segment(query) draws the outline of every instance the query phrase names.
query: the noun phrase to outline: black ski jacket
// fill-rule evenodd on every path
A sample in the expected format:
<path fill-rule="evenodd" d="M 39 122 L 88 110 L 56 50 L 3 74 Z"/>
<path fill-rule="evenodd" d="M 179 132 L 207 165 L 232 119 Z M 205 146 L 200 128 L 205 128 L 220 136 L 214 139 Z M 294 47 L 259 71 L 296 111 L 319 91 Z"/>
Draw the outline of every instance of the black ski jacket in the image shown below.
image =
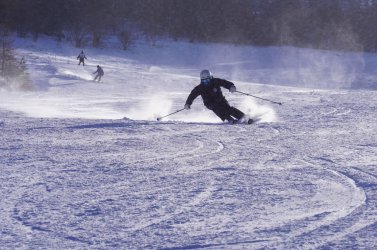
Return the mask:
<path fill-rule="evenodd" d="M 221 90 L 221 87 L 228 89 L 235 85 L 231 82 L 223 79 L 215 78 L 214 78 L 206 85 L 201 83 L 194 88 L 189 95 L 186 101 L 186 104 L 191 105 L 192 105 L 193 101 L 200 95 L 202 96 L 203 102 L 206 107 L 212 110 L 215 106 L 223 102 L 227 102 Z"/>
<path fill-rule="evenodd" d="M 97 70 L 93 73 L 99 73 L 97 74 L 103 76 L 104 74 L 104 72 L 102 68 L 101 67 L 97 67 Z"/>
<path fill-rule="evenodd" d="M 77 59 L 84 60 L 82 59 L 87 59 L 84 53 L 80 53 L 77 58 Z"/>

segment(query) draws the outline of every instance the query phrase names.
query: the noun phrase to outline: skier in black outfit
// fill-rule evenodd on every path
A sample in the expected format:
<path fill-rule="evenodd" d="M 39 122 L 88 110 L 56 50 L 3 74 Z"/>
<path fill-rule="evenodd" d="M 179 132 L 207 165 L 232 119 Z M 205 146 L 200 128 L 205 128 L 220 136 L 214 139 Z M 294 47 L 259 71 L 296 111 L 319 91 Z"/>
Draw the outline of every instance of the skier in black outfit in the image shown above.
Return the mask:
<path fill-rule="evenodd" d="M 92 74 L 97 74 L 94 79 L 95 82 L 98 78 L 98 82 L 100 82 L 101 78 L 104 74 L 104 72 L 102 68 L 98 65 L 97 66 L 97 70 Z"/>
<path fill-rule="evenodd" d="M 85 55 L 83 49 L 81 52 L 77 57 L 78 61 L 79 59 L 79 64 L 78 64 L 79 66 L 82 62 L 84 67 L 85 65 L 84 59 L 87 59 Z"/>
<path fill-rule="evenodd" d="M 228 89 L 233 94 L 236 90 L 235 85 L 231 82 L 226 80 L 213 77 L 212 73 L 208 70 L 203 70 L 200 74 L 201 83 L 194 88 L 191 92 L 186 101 L 184 108 L 189 109 L 195 99 L 200 95 L 202 96 L 203 102 L 206 107 L 214 112 L 220 119 L 224 121 L 226 120 L 230 123 L 237 123 L 239 120 L 244 119 L 245 114 L 236 108 L 229 105 L 228 101 L 225 98 L 221 91 L 221 87 Z M 247 123 L 252 124 L 253 120 L 248 118 Z"/>

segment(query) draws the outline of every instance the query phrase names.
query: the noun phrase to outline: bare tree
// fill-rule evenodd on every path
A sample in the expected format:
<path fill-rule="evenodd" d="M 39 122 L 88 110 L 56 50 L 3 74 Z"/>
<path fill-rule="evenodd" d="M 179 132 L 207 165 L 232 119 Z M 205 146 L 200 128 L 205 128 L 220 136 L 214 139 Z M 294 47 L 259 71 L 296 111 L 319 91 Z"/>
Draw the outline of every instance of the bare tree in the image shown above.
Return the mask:
<path fill-rule="evenodd" d="M 1 50 L 0 54 L 1 66 L 1 71 L 2 85 L 8 88 L 14 89 L 15 88 L 25 90 L 29 90 L 32 88 L 29 84 L 28 77 L 25 73 L 26 68 L 25 67 L 25 61 L 23 57 L 21 61 L 17 61 L 16 57 L 15 52 L 12 47 L 11 33 L 9 27 L 5 25 L 0 25 L 0 42 Z"/>
<path fill-rule="evenodd" d="M 359 49 L 369 51 L 377 51 L 377 30 L 375 32 L 377 0 L 246 0 L 192 0 L 188 1 L 168 0 L 74 0 L 55 1 L 37 0 L 0 0 L 0 23 L 9 23 L 11 28 L 19 34 L 25 36 L 32 34 L 36 40 L 40 34 L 52 35 L 62 38 L 62 34 L 70 34 L 77 47 L 82 47 L 86 39 L 92 39 L 92 46 L 98 47 L 103 45 L 104 36 L 116 34 L 124 49 L 128 49 L 136 30 L 124 28 L 124 19 L 138 28 L 137 32 L 141 32 L 153 42 L 160 36 L 171 37 L 175 39 L 187 39 L 192 42 L 222 42 L 236 44 L 245 44 L 266 46 L 273 45 L 285 45 L 316 48 L 352 50 Z"/>
<path fill-rule="evenodd" d="M 3 77 L 7 75 L 7 67 L 6 67 L 11 58 L 11 51 L 12 53 L 11 45 L 12 41 L 10 39 L 10 32 L 9 27 L 8 27 L 5 25 L 1 25 L 0 28 L 0 34 L 1 52 L 0 56 L 1 60 L 1 74 Z"/>
<path fill-rule="evenodd" d="M 118 40 L 121 42 L 123 51 L 124 50 L 128 50 L 134 41 L 134 35 L 129 26 L 128 22 L 125 21 L 121 28 L 117 34 Z"/>

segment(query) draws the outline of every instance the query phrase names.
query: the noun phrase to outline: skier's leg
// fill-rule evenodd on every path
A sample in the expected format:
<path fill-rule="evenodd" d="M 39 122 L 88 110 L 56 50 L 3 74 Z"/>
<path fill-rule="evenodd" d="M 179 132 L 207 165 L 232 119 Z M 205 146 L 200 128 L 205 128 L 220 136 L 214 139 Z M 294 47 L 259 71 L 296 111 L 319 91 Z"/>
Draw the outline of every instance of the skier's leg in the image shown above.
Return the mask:
<path fill-rule="evenodd" d="M 226 101 L 223 101 L 217 105 L 216 110 L 219 114 L 218 116 L 222 118 L 223 120 L 225 119 L 231 122 L 234 122 L 243 118 L 245 115 L 243 112 L 236 108 L 229 105 L 230 104 Z"/>
<path fill-rule="evenodd" d="M 228 118 L 231 118 L 225 114 L 224 113 L 221 109 L 217 108 L 212 109 L 212 111 L 223 121 L 227 119 L 228 121 Z"/>
<path fill-rule="evenodd" d="M 241 111 L 238 109 L 234 107 L 229 106 L 229 111 L 230 115 L 234 117 L 238 120 L 242 118 L 245 114 Z"/>
<path fill-rule="evenodd" d="M 227 102 L 223 103 L 219 103 L 211 110 L 223 121 L 227 120 L 229 122 L 233 123 L 235 121 L 233 117 L 231 117 L 229 110 L 229 106 Z"/>
<path fill-rule="evenodd" d="M 230 107 L 230 110 L 231 116 L 235 117 L 238 121 L 243 122 L 250 124 L 254 123 L 254 120 L 250 118 L 247 118 L 243 112 L 234 107 Z"/>
<path fill-rule="evenodd" d="M 218 103 L 212 109 L 215 114 L 221 119 L 224 121 L 224 120 L 228 120 L 228 122 L 233 123 L 237 123 L 238 121 L 242 122 L 246 122 L 249 124 L 254 123 L 253 119 L 244 120 L 245 115 L 243 112 L 236 108 L 229 105 L 229 104 L 225 99 L 225 101 Z"/>

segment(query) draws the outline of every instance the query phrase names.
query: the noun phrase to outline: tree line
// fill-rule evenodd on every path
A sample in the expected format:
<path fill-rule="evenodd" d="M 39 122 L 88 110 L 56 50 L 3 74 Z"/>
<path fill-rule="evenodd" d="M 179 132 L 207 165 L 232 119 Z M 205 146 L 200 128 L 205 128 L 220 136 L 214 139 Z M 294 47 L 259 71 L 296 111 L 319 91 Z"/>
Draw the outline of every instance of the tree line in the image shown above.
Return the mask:
<path fill-rule="evenodd" d="M 60 40 L 69 39 L 78 47 L 89 44 L 95 47 L 103 46 L 105 37 L 111 35 L 117 36 L 123 45 L 123 49 L 127 49 L 133 37 L 141 32 L 147 37 L 151 39 L 162 36 L 177 39 L 186 39 L 192 42 L 215 42 L 264 46 L 294 46 L 334 50 L 377 51 L 377 0 L 219 0 L 63 0 L 0 0 L 0 24 L 5 25 L 22 37 L 31 35 L 36 41 L 41 34 L 53 36 Z"/>

